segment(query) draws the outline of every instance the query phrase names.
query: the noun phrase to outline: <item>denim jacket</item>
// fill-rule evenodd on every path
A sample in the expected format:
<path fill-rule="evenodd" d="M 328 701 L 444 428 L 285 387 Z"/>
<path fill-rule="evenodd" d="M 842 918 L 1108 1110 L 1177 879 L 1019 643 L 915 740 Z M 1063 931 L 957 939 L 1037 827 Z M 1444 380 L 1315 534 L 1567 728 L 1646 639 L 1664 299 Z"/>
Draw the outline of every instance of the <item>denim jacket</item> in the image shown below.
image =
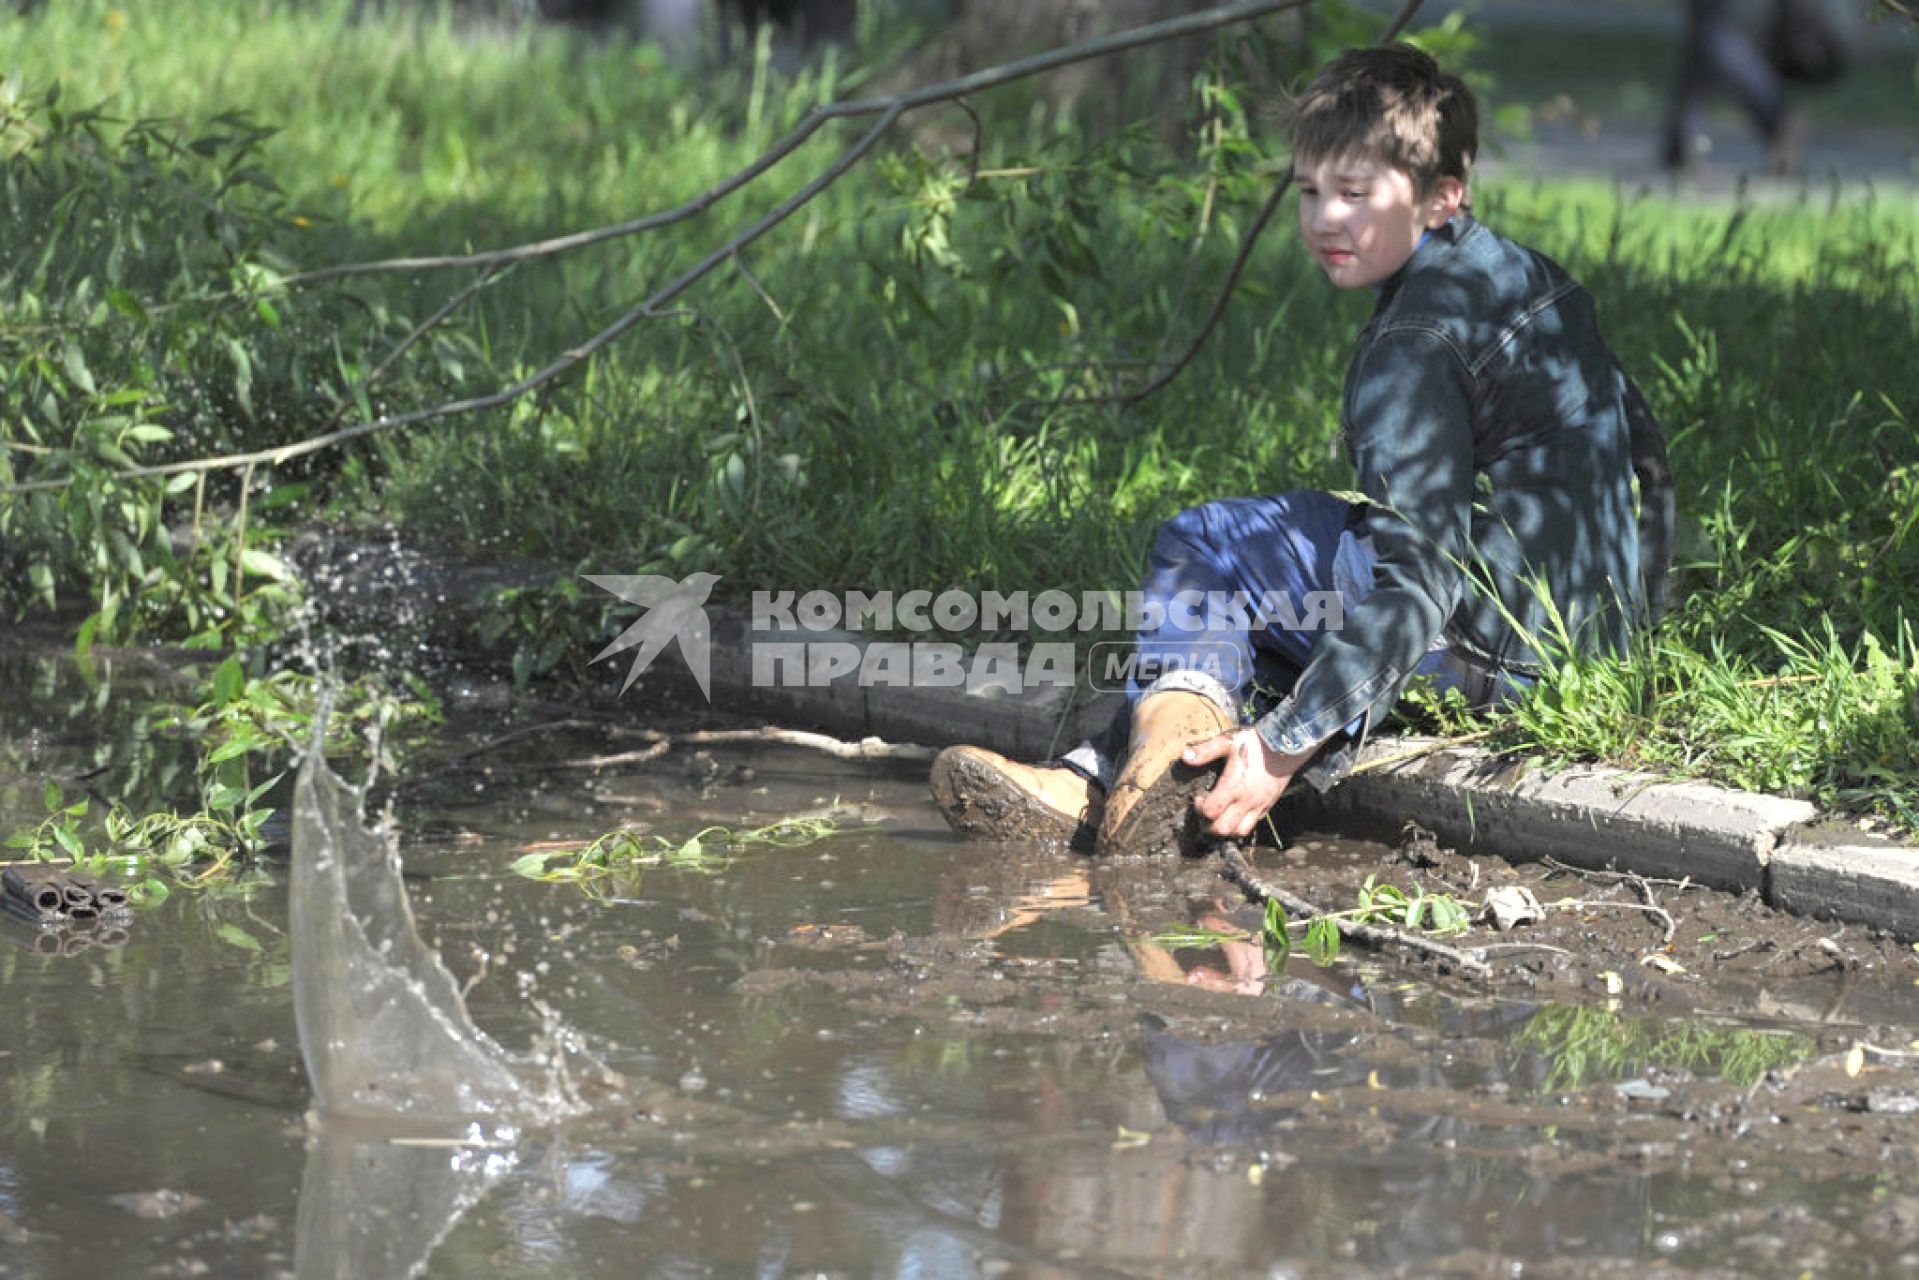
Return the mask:
<path fill-rule="evenodd" d="M 1491 673 L 1537 674 L 1542 654 L 1567 639 L 1578 652 L 1621 651 L 1633 629 L 1649 624 L 1662 611 L 1672 542 L 1673 498 L 1663 434 L 1646 403 L 1600 334 L 1591 297 L 1558 264 L 1461 214 L 1429 237 L 1385 286 L 1348 369 L 1340 429 L 1366 502 L 1355 506 L 1355 533 L 1370 536 L 1378 557 L 1370 590 L 1319 643 L 1291 694 L 1256 724 L 1263 741 L 1276 751 L 1294 755 L 1326 741 L 1360 717 L 1371 732 L 1436 639 Z"/>

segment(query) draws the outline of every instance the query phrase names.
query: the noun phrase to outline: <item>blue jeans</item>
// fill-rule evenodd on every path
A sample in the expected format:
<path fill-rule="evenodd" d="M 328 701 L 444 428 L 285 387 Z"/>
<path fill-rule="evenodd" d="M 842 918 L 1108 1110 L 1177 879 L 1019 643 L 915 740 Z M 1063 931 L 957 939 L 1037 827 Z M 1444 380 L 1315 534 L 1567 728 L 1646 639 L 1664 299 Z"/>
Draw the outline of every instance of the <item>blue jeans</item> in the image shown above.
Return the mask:
<path fill-rule="evenodd" d="M 1262 714 L 1287 694 L 1309 661 L 1320 636 L 1341 626 L 1345 613 L 1363 601 L 1371 588 L 1376 557 L 1352 504 L 1323 491 L 1301 490 L 1267 496 L 1221 499 L 1184 510 L 1160 528 L 1140 587 L 1142 624 L 1126 691 L 1128 706 L 1107 732 L 1066 754 L 1063 762 L 1103 785 L 1111 786 L 1128 737 L 1131 705 L 1147 693 L 1177 689 L 1209 696 L 1237 722 Z M 1414 670 L 1442 689 L 1459 689 L 1474 705 L 1494 705 L 1522 688 L 1521 679 L 1474 663 L 1449 647 L 1441 636 Z M 1344 733 L 1357 737 L 1364 725 L 1356 719 Z"/>

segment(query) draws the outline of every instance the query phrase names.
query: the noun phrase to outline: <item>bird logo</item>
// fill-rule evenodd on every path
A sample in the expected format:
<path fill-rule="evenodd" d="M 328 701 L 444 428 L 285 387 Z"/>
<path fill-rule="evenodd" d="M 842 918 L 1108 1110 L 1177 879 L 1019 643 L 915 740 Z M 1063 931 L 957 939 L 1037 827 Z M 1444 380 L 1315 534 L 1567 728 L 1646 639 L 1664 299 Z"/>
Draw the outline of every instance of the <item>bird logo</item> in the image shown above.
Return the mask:
<path fill-rule="evenodd" d="M 619 598 L 649 610 L 591 660 L 590 664 L 639 646 L 620 693 L 629 689 L 669 642 L 677 641 L 684 660 L 705 698 L 710 702 L 710 626 L 704 605 L 714 585 L 719 581 L 718 575 L 698 571 L 679 582 L 661 575 L 584 575 L 587 581 Z"/>

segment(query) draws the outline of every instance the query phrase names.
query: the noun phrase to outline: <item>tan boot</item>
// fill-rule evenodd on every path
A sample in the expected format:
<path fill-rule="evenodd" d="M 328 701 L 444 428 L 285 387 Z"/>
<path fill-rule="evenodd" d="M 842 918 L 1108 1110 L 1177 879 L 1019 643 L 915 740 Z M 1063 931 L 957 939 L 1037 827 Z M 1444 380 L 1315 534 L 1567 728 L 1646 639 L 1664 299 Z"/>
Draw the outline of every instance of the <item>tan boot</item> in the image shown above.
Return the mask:
<path fill-rule="evenodd" d="M 954 746 L 943 751 L 933 763 L 930 780 L 933 797 L 952 829 L 963 834 L 986 840 L 1034 842 L 1090 850 L 1100 821 L 1101 791 L 1070 768 L 1023 765 L 976 746 Z"/>
<path fill-rule="evenodd" d="M 1129 750 L 1105 804 L 1095 847 L 1100 855 L 1132 856 L 1175 851 L 1189 855 L 1200 852 L 1202 837 L 1200 822 L 1192 807 L 1193 798 L 1208 791 L 1224 766 L 1219 762 L 1199 767 L 1185 765 L 1179 757 L 1187 746 L 1233 729 L 1232 719 L 1210 699 L 1187 691 L 1164 691 L 1143 697 L 1134 707 Z"/>

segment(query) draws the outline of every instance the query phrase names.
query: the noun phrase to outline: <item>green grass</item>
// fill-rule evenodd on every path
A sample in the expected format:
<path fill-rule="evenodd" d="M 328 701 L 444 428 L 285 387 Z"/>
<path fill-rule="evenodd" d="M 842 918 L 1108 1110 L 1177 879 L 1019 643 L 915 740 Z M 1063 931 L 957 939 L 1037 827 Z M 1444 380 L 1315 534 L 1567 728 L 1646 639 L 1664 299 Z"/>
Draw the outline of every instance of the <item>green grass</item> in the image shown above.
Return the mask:
<path fill-rule="evenodd" d="M 1177 382 L 1138 409 L 1079 402 L 1182 347 L 1220 278 L 1278 156 L 1271 136 L 1226 89 L 1212 99 L 1220 126 L 1168 148 L 1164 123 L 1095 138 L 1026 87 L 982 97 L 985 173 L 969 190 L 945 145 L 970 136 L 959 112 L 929 112 L 845 181 L 681 300 L 689 315 L 645 323 L 579 375 L 508 410 L 386 436 L 287 470 L 283 505 L 253 516 L 266 529 L 323 518 L 394 519 L 488 555 L 530 555 L 600 573 L 715 571 L 736 598 L 753 587 L 1079 589 L 1130 586 L 1156 522 L 1214 495 L 1351 483 L 1331 450 L 1344 362 L 1369 300 L 1332 293 L 1282 223 L 1262 243 L 1226 323 Z M 8 329 L 11 465 L 41 475 L 93 426 L 38 416 L 46 394 L 107 411 L 61 378 L 69 335 L 102 383 L 133 387 L 176 437 L 127 448 L 145 460 L 300 438 L 356 416 L 490 390 L 567 350 L 809 177 L 855 134 L 829 128 L 767 179 L 678 228 L 514 269 L 371 389 L 365 372 L 468 276 L 379 277 L 270 299 L 282 326 L 181 300 L 221 289 L 249 262 L 282 272 L 386 255 L 493 247 L 653 212 L 702 190 L 757 154 L 815 103 L 870 87 L 884 60 L 867 50 L 789 78 L 752 65 L 688 76 L 641 47 L 429 15 L 351 18 L 349 7 L 209 0 L 184 24 L 165 5 L 75 0 L 0 19 L 0 33 L 29 100 L 57 78 L 64 110 L 97 102 L 120 121 L 160 115 L 189 140 L 233 110 L 278 129 L 239 159 L 172 160 L 170 196 L 74 237 L 58 269 L 35 274 L 33 238 L 0 247 L 9 317 L 52 323 L 59 339 Z M 1484 219 L 1564 261 L 1595 293 L 1608 334 L 1670 428 L 1685 531 L 1679 609 L 1657 642 L 1625 662 L 1571 664 L 1505 724 L 1506 741 L 1555 756 L 1643 763 L 1907 815 L 1919 788 L 1910 601 L 1918 598 L 1919 210 L 1905 194 L 1712 209 L 1582 183 L 1506 183 L 1477 193 Z M 125 494 L 106 480 L 101 501 L 3 510 L 11 577 L 51 592 L 150 594 L 166 526 L 190 523 L 195 492 Z M 97 300 L 117 225 L 138 226 L 148 275 L 127 277 L 152 314 L 102 313 Z M 131 171 L 107 171 L 123 126 L 99 123 L 96 141 L 69 140 L 62 181 L 131 200 Z M 196 250 L 198 201 L 234 203 L 237 247 L 217 261 Z M 525 608 L 538 626 L 593 630 L 604 619 L 575 597 Z M 49 116 L 40 108 L 13 136 L 9 174 L 26 188 Z M 209 510 L 230 515 L 238 499 L 230 477 L 201 496 Z M 243 163 L 271 183 L 207 195 Z M 120 502 L 146 521 L 112 543 Z M 173 578 L 211 571 L 190 554 Z M 250 353 L 243 389 L 230 351 Z"/>

